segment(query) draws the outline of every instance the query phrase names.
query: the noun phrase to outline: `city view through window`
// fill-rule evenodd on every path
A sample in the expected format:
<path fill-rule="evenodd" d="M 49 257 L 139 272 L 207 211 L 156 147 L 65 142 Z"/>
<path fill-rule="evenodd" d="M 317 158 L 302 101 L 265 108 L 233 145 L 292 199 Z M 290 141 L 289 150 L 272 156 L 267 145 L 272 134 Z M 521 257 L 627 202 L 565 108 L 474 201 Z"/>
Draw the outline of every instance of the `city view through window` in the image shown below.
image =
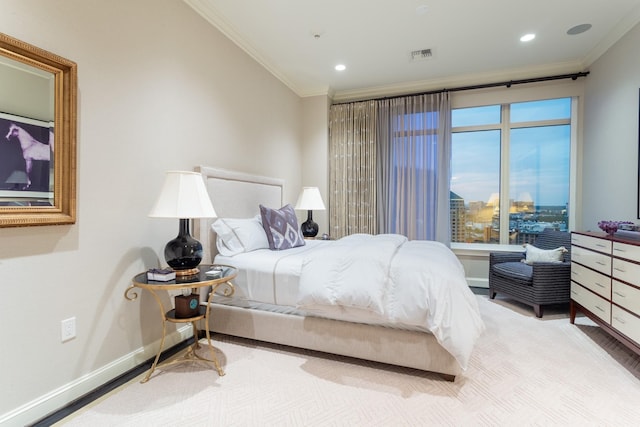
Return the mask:
<path fill-rule="evenodd" d="M 452 170 L 450 199 L 451 231 L 451 242 L 470 243 L 516 244 L 533 243 L 543 229 L 549 227 L 564 231 L 568 230 L 568 207 L 570 182 L 571 98 L 456 109 L 452 113 Z"/>

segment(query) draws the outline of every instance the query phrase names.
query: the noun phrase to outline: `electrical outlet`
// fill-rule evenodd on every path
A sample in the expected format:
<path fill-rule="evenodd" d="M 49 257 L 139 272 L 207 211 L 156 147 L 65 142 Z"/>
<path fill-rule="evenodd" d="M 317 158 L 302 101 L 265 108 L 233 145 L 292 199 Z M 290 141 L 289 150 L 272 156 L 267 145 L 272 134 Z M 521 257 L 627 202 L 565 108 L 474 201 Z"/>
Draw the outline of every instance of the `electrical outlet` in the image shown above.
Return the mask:
<path fill-rule="evenodd" d="M 61 321 L 61 342 L 65 342 L 72 339 L 76 337 L 76 317 L 72 317 Z"/>

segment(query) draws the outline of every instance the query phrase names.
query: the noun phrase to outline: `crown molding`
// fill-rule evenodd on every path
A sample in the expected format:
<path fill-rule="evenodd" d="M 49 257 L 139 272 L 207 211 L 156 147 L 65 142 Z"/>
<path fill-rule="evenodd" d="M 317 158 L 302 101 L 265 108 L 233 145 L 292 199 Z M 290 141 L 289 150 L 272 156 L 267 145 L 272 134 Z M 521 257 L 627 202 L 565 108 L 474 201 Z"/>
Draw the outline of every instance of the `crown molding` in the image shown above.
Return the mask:
<path fill-rule="evenodd" d="M 479 74 L 478 73 L 412 82 L 394 85 L 380 86 L 348 91 L 336 91 L 332 98 L 332 102 L 347 102 L 393 96 L 397 96 L 462 87 L 514 80 L 543 77 L 553 75 L 569 74 L 583 71 L 584 67 L 582 61 L 571 61 L 535 67 L 526 67 Z"/>
<path fill-rule="evenodd" d="M 591 66 L 594 62 L 607 52 L 611 47 L 640 22 L 640 3 L 617 24 L 613 30 L 609 32 L 601 42 L 597 44 L 593 50 L 587 54 L 583 61 L 583 65 L 587 67 Z"/>

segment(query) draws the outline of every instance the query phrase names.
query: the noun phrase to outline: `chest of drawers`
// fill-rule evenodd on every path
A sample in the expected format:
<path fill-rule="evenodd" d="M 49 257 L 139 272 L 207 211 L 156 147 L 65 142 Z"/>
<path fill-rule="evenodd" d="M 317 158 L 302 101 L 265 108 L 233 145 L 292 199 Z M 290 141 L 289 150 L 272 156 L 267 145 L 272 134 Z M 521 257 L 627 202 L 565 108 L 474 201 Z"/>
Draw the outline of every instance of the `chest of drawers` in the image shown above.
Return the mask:
<path fill-rule="evenodd" d="M 636 353 L 640 355 L 640 241 L 610 237 L 600 233 L 572 232 L 572 251 L 570 321 L 574 323 L 577 312 L 582 312 L 606 331 Z"/>

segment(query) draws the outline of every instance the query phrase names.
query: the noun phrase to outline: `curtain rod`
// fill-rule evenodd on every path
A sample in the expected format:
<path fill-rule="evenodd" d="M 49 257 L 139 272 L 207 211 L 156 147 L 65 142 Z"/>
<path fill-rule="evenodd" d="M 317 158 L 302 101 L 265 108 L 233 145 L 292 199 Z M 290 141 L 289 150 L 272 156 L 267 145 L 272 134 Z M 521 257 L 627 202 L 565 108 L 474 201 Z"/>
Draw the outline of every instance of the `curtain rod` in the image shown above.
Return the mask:
<path fill-rule="evenodd" d="M 577 80 L 580 77 L 585 77 L 590 73 L 588 71 L 582 72 L 533 78 L 490 83 L 467 86 L 440 89 L 418 93 L 392 96 L 368 99 L 369 101 L 374 100 L 381 100 L 394 99 L 409 96 L 414 96 L 425 95 L 448 92 L 454 92 L 479 89 L 504 86 L 509 88 L 513 85 L 539 82 L 556 80 L 567 79 Z M 336 105 L 347 104 L 353 102 L 362 102 L 368 100 L 356 101 L 340 102 L 332 105 Z"/>

